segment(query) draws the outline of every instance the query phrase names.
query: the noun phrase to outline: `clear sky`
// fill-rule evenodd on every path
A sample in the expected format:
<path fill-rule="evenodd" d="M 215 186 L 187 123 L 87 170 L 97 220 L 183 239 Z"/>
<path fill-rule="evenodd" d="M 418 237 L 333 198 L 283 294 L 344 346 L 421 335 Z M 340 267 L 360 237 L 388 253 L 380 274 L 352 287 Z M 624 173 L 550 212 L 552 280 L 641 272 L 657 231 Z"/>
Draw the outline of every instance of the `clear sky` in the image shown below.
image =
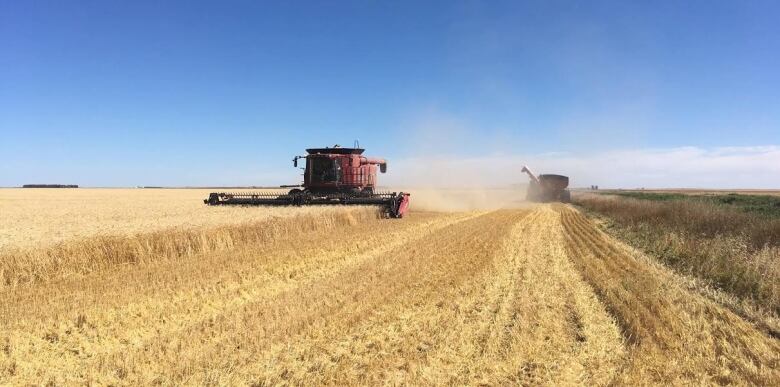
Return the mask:
<path fill-rule="evenodd" d="M 388 182 L 401 184 L 428 177 L 411 167 L 433 157 L 442 168 L 468 161 L 474 170 L 491 169 L 496 181 L 519 179 L 519 164 L 527 162 L 545 172 L 578 173 L 578 183 L 618 186 L 723 186 L 780 187 L 780 1 L 537 1 L 443 1 L 375 2 L 211 1 L 0 1 L 0 187 L 33 183 L 70 183 L 93 186 L 174 185 L 254 185 L 294 183 L 299 179 L 289 160 L 308 146 L 351 145 L 356 138 L 373 155 L 391 160 Z M 443 179 L 473 179 L 448 173 Z"/>

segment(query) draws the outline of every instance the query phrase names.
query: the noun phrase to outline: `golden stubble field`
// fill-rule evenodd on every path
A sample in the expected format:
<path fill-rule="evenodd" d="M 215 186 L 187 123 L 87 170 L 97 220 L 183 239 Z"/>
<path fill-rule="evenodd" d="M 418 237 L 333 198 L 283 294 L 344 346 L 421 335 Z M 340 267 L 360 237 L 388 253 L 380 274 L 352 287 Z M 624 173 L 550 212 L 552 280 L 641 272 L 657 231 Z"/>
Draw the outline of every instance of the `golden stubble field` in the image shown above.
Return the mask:
<path fill-rule="evenodd" d="M 202 193 L 181 191 L 150 193 L 123 192 L 123 208 L 85 208 L 80 195 L 108 196 L 109 191 L 68 192 L 46 211 L 83 215 L 95 223 L 114 218 L 114 233 L 86 220 L 54 242 L 39 231 L 32 246 L 23 238 L 4 241 L 0 295 L 0 384 L 249 385 L 483 384 L 488 385 L 543 384 L 561 385 L 648 384 L 773 384 L 780 379 L 780 343 L 772 337 L 700 293 L 684 279 L 605 234 L 573 207 L 558 204 L 530 205 L 511 204 L 502 209 L 483 208 L 432 212 L 420 206 L 403 220 L 380 220 L 372 208 L 216 209 L 201 206 Z M 4 230 L 49 230 L 60 220 L 47 221 L 40 206 L 6 212 L 7 203 L 19 199 L 0 190 Z M 176 192 L 194 203 L 173 200 Z M 46 202 L 48 198 L 38 197 L 28 203 Z M 158 211 L 164 220 L 153 222 Z"/>

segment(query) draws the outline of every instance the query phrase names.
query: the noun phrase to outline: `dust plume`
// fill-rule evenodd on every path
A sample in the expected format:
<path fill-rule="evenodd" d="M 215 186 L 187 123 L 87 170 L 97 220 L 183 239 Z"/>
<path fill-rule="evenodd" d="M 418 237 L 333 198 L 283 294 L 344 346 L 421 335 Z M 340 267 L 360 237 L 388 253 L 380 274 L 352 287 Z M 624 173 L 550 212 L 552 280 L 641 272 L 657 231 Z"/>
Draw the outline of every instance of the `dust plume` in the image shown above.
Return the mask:
<path fill-rule="evenodd" d="M 389 162 L 390 173 L 381 177 L 381 185 L 412 193 L 411 208 L 418 211 L 465 211 L 523 207 L 528 177 L 519 172 L 523 165 L 516 161 L 509 163 L 500 155 L 494 155 L 502 140 L 499 135 L 485 137 L 470 124 L 455 116 L 433 109 L 429 109 L 412 117 L 410 121 L 404 124 L 408 135 L 404 152 L 406 156 Z M 476 135 L 480 135 L 479 146 L 490 149 L 490 156 L 481 155 L 473 156 L 477 146 Z"/>
<path fill-rule="evenodd" d="M 393 165 L 395 178 L 390 180 L 393 186 L 412 193 L 411 205 L 413 210 L 434 211 L 455 211 L 486 210 L 502 208 L 517 208 L 525 206 L 526 187 L 527 177 L 520 172 L 521 165 L 498 168 L 489 159 L 466 159 L 429 157 L 400 160 Z"/>
<path fill-rule="evenodd" d="M 411 202 L 411 209 L 417 211 L 455 212 L 462 211 L 489 210 L 503 208 L 522 208 L 528 204 L 524 201 L 526 190 L 511 188 L 463 188 L 459 189 L 447 188 L 424 188 L 408 187 L 403 190 L 412 193 Z"/>
<path fill-rule="evenodd" d="M 596 140 L 600 147 L 580 146 L 574 148 L 563 140 L 547 144 L 548 152 L 533 138 L 523 146 L 504 131 L 466 120 L 436 109 L 427 109 L 403 123 L 406 148 L 389 161 L 389 173 L 380 177 L 382 186 L 405 189 L 412 193 L 413 209 L 458 210 L 512 207 L 521 204 L 529 179 L 520 169 L 526 164 L 537 174 L 551 173 L 570 176 L 570 188 L 595 186 L 612 188 L 779 189 L 780 176 L 780 145 L 716 147 L 684 146 L 666 148 L 653 148 L 635 144 L 630 146 L 613 141 L 612 129 L 623 129 L 627 124 L 622 121 L 598 121 L 582 126 L 582 120 L 568 123 L 567 130 L 572 133 L 587 132 L 588 136 L 571 136 L 586 145 Z"/>

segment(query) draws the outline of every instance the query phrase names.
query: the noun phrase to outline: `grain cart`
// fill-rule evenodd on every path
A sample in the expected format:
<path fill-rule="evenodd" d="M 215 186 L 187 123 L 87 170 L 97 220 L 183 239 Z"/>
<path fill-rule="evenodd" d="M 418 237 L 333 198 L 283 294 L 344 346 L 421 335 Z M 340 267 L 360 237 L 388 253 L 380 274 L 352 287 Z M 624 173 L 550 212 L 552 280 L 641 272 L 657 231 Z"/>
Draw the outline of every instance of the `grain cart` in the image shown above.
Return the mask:
<path fill-rule="evenodd" d="M 530 179 L 527 194 L 527 200 L 535 202 L 559 202 L 570 203 L 570 193 L 567 189 L 570 179 L 566 176 L 554 174 L 543 174 L 536 176 L 527 166 L 523 166 L 522 172 L 527 173 Z"/>
<path fill-rule="evenodd" d="M 294 157 L 293 162 L 294 167 L 298 167 L 299 161 L 305 163 L 303 184 L 283 186 L 283 188 L 293 188 L 285 194 L 266 192 L 212 192 L 203 202 L 210 205 L 257 205 L 280 206 L 325 205 L 372 205 L 381 206 L 388 217 L 401 218 L 408 212 L 410 194 L 402 192 L 375 192 L 378 170 L 382 173 L 386 173 L 387 163 L 384 159 L 363 156 L 364 148 L 344 148 L 337 145 L 332 147 L 306 149 L 307 155 Z"/>

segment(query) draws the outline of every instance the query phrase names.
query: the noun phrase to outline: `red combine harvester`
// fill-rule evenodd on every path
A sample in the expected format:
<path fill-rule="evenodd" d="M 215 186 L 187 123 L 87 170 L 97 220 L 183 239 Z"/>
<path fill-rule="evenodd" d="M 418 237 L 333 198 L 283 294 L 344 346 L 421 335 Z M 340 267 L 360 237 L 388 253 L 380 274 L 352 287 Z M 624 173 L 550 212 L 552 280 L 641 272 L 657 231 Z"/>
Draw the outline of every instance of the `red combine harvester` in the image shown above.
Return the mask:
<path fill-rule="evenodd" d="M 402 218 L 408 210 L 410 193 L 375 192 L 378 168 L 382 173 L 386 173 L 387 163 L 384 159 L 361 156 L 365 149 L 357 148 L 342 148 L 337 145 L 332 148 L 317 148 L 307 149 L 307 156 L 296 156 L 293 160 L 293 165 L 297 168 L 299 159 L 305 159 L 304 180 L 303 185 L 281 186 L 285 188 L 295 187 L 286 194 L 257 192 L 243 193 L 211 193 L 204 203 L 211 205 L 276 205 L 280 206 L 323 205 L 375 205 L 382 206 L 386 215 L 393 218 Z"/>

